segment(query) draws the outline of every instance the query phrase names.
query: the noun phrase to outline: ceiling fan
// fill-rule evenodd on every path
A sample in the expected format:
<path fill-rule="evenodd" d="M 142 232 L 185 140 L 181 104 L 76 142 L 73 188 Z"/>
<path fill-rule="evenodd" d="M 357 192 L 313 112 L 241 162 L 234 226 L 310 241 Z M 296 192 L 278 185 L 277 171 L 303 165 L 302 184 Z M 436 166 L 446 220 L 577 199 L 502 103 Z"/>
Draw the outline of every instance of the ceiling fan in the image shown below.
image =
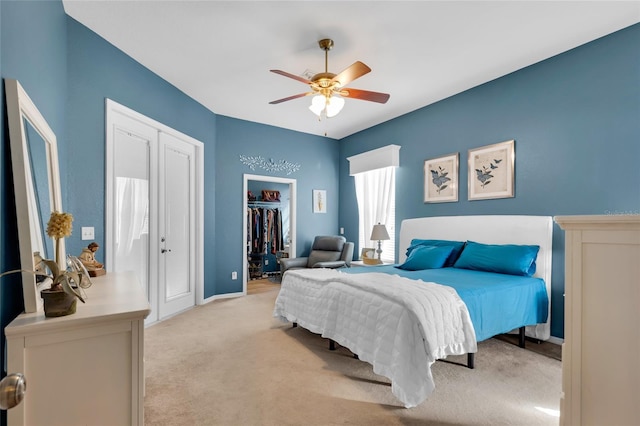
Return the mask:
<path fill-rule="evenodd" d="M 334 43 L 332 39 L 323 39 L 318 42 L 321 49 L 325 51 L 325 72 L 314 75 L 311 80 L 280 70 L 270 70 L 270 71 L 296 80 L 309 85 L 310 91 L 291 96 L 270 102 L 270 104 L 277 104 L 302 97 L 314 95 L 310 110 L 320 117 L 324 114 L 328 117 L 332 117 L 338 114 L 344 105 L 344 98 L 352 98 L 384 104 L 390 98 L 389 94 L 344 87 L 349 83 L 371 71 L 369 67 L 359 60 L 338 74 L 328 72 L 328 51 L 333 47 Z"/>

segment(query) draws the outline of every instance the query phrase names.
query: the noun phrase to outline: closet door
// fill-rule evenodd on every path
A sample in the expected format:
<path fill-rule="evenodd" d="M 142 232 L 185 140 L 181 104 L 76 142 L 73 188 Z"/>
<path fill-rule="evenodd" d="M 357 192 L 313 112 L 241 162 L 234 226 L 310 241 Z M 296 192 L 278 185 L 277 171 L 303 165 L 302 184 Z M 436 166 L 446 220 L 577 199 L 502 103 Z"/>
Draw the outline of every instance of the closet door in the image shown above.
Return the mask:
<path fill-rule="evenodd" d="M 160 243 L 159 310 L 160 320 L 195 305 L 195 199 L 194 195 L 195 181 L 194 147 L 168 134 L 160 133 L 159 221 Z"/>
<path fill-rule="evenodd" d="M 108 272 L 133 270 L 144 288 L 152 310 L 144 323 L 149 324 L 195 305 L 203 301 L 203 144 L 192 138 L 114 102 L 107 99 L 106 164 L 107 183 L 106 200 L 106 266 Z"/>
<path fill-rule="evenodd" d="M 157 302 L 157 288 L 151 283 L 157 283 L 157 255 L 149 249 L 157 244 L 153 241 L 156 237 L 150 230 L 150 223 L 155 223 L 154 210 L 150 207 L 156 204 L 154 182 L 151 178 L 156 172 L 156 165 L 150 160 L 157 156 L 157 147 L 158 133 L 156 129 L 119 114 L 113 126 L 112 132 L 113 136 L 112 152 L 113 160 L 113 174 L 110 187 L 111 212 L 107 220 L 113 222 L 106 227 L 111 233 L 112 247 L 108 247 L 113 255 L 107 264 L 109 270 L 115 272 L 133 270 L 140 282 L 152 307 L 152 318 L 155 313 L 153 308 Z"/>

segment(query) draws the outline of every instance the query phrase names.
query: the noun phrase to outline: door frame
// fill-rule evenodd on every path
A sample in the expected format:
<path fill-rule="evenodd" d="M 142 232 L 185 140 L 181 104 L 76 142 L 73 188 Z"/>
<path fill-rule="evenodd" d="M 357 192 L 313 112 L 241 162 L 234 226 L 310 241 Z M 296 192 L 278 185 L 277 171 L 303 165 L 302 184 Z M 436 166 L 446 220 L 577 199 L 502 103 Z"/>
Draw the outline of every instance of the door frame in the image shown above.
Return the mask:
<path fill-rule="evenodd" d="M 248 199 L 247 194 L 249 181 L 255 181 L 288 184 L 290 196 L 289 205 L 290 235 L 289 257 L 296 257 L 296 211 L 297 183 L 296 179 L 278 177 L 261 175 L 243 174 L 243 197 L 243 228 L 242 251 L 243 267 L 242 271 L 243 283 L 243 295 L 247 295 L 247 285 L 248 281 L 247 270 L 248 261 L 246 241 L 247 241 L 247 221 Z"/>
<path fill-rule="evenodd" d="M 194 146 L 195 156 L 195 228 L 195 278 L 196 306 L 205 303 L 204 294 L 204 144 L 200 141 L 133 110 L 110 99 L 105 98 L 105 129 L 106 133 L 105 146 L 105 179 L 106 183 L 105 198 L 105 269 L 109 272 L 111 260 L 115 258 L 114 245 L 114 208 L 113 204 L 114 188 L 114 146 L 113 142 L 115 118 L 119 114 L 156 129 L 158 133 L 166 133 Z M 159 247 L 150 247 L 149 259 L 150 267 L 158 267 L 158 259 Z M 159 205 L 150 205 L 150 217 L 157 217 Z M 157 224 L 150 226 L 150 230 L 157 238 L 159 230 Z M 157 307 L 152 307 L 157 319 Z M 150 237 L 150 242 L 159 240 Z M 150 185 L 150 190 L 153 186 L 157 189 L 157 185 Z M 152 215 L 151 210 L 155 211 Z"/>

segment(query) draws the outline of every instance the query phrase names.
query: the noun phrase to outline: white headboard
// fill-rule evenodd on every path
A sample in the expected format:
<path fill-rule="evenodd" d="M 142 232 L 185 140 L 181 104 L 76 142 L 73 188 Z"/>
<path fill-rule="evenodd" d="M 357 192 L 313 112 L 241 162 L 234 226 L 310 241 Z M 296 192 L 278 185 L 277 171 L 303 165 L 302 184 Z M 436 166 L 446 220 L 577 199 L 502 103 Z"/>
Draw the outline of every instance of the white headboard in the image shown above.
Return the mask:
<path fill-rule="evenodd" d="M 536 245 L 540 247 L 536 261 L 536 272 L 533 276 L 541 278 L 545 281 L 549 298 L 551 300 L 552 244 L 553 221 L 551 216 L 501 215 L 483 215 L 479 216 L 447 216 L 416 218 L 403 220 L 401 225 L 399 247 L 399 263 L 405 262 L 406 250 L 412 239 L 438 239 L 460 241 L 465 241 L 469 240 L 486 244 L 507 244 Z M 546 324 L 531 328 L 527 327 L 527 334 L 546 341 L 550 335 L 550 302 L 549 305 L 549 318 Z"/>

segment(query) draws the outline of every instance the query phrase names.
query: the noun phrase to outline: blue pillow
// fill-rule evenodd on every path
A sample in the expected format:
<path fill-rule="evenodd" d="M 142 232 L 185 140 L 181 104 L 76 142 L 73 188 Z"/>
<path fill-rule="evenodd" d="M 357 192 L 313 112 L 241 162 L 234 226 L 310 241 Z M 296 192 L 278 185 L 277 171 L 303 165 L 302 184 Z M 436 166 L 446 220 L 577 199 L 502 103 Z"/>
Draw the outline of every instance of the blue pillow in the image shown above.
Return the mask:
<path fill-rule="evenodd" d="M 455 263 L 453 267 L 458 268 L 476 270 L 522 276 L 531 276 L 535 273 L 536 267 L 536 259 L 539 249 L 539 245 L 490 245 L 467 241 L 464 249 Z"/>
<path fill-rule="evenodd" d="M 441 247 L 421 245 L 413 249 L 405 262 L 401 265 L 396 267 L 400 269 L 413 271 L 417 270 L 442 268 L 454 247 L 446 246 Z"/>
<path fill-rule="evenodd" d="M 406 254 L 407 258 L 415 248 L 421 246 L 449 247 L 452 248 L 451 252 L 444 265 L 444 267 L 450 267 L 454 265 L 460 254 L 466 242 L 445 240 L 423 239 L 413 239 L 410 246 L 407 249 Z"/>

